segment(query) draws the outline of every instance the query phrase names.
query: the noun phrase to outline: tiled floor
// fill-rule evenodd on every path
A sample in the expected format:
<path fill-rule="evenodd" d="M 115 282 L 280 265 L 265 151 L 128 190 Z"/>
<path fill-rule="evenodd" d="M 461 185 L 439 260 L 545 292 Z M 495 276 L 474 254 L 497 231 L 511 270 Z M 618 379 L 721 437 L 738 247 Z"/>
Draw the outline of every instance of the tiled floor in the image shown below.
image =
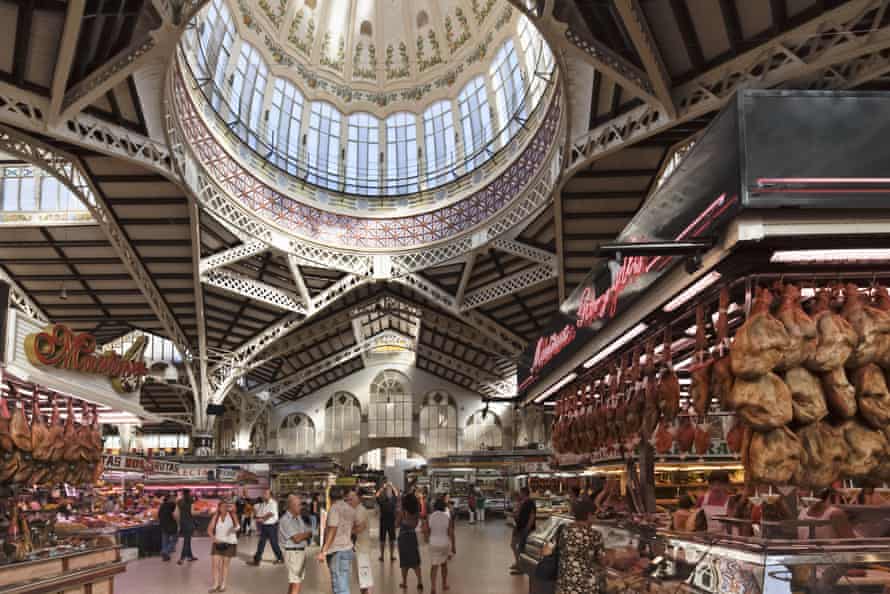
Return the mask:
<path fill-rule="evenodd" d="M 489 518 L 484 525 L 468 525 L 465 520 L 457 524 L 457 556 L 449 565 L 450 594 L 528 594 L 527 577 L 509 575 L 508 569 L 513 560 L 509 545 L 510 530 L 501 518 Z M 129 563 L 126 573 L 116 578 L 115 594 L 202 594 L 210 588 L 209 538 L 194 540 L 193 546 L 198 562 L 177 566 L 174 562 L 163 563 L 158 556 Z M 268 545 L 263 563 L 259 568 L 246 565 L 256 548 L 256 537 L 244 537 L 239 544 L 238 557 L 233 559 L 227 592 L 231 594 L 287 593 L 286 572 L 284 566 L 271 564 L 274 557 Z M 398 562 L 377 562 L 378 552 L 371 557 L 374 570 L 374 594 L 413 594 L 417 592 L 413 574 L 409 575 L 408 589 L 403 591 L 398 588 L 400 577 Z M 323 594 L 331 591 L 326 566 L 315 561 L 312 553 L 312 561 L 307 570 L 307 579 L 301 591 L 306 594 Z M 430 593 L 429 563 L 425 548 L 422 544 L 424 592 Z M 372 521 L 372 539 L 376 542 L 377 532 L 376 521 Z M 358 593 L 358 586 L 355 580 L 352 592 Z"/>

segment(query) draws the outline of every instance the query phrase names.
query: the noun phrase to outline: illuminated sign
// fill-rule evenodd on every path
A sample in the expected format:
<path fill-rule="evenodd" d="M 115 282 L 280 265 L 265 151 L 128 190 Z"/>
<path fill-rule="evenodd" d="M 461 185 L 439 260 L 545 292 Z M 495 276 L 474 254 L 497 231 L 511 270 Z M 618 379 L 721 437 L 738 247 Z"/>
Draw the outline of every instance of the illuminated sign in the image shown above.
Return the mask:
<path fill-rule="evenodd" d="M 53 324 L 45 328 L 43 332 L 30 334 L 25 338 L 24 345 L 27 357 L 32 365 L 53 367 L 90 374 L 104 375 L 110 378 L 113 388 L 119 393 L 130 393 L 138 391 L 143 379 L 149 373 L 143 358 L 145 346 L 145 337 L 139 337 L 123 356 L 111 350 L 97 353 L 95 337 L 87 333 L 75 333 L 64 324 Z"/>

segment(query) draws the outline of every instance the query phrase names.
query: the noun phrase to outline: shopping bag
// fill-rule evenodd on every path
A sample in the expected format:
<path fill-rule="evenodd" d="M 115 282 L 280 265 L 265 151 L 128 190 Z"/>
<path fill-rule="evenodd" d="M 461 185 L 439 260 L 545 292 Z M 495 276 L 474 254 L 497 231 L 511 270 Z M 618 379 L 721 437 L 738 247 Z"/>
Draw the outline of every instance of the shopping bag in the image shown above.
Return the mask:
<path fill-rule="evenodd" d="M 373 579 L 370 556 L 366 553 L 358 552 L 356 556 L 358 572 L 358 581 L 361 589 L 368 589 L 373 587 Z"/>

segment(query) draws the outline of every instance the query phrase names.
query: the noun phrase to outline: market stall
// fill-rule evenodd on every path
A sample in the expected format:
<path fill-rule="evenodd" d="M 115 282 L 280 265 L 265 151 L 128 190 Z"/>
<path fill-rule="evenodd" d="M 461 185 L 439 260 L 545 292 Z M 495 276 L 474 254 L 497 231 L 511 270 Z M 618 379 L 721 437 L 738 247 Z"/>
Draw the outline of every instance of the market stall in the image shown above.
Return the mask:
<path fill-rule="evenodd" d="M 885 211 L 869 211 L 890 196 L 890 183 L 878 166 L 890 156 L 890 150 L 868 116 L 850 120 L 850 105 L 869 113 L 890 113 L 890 100 L 868 94 L 754 92 L 741 94 L 711 124 L 673 173 L 655 191 L 615 244 L 601 249 L 612 260 L 595 271 L 563 309 L 571 314 L 538 342 L 523 381 L 527 403 L 542 404 L 553 396 L 558 418 L 553 429 L 554 464 L 616 474 L 611 501 L 599 518 L 609 548 L 626 547 L 628 560 L 613 576 L 619 582 L 630 575 L 657 589 L 664 580 L 668 591 L 725 591 L 752 592 L 883 591 L 890 583 L 890 533 L 879 527 L 867 538 L 854 539 L 825 520 L 825 504 L 853 503 L 864 489 L 882 488 L 890 478 L 890 292 L 890 224 Z M 681 495 L 690 495 L 693 506 L 683 518 L 706 514 L 706 525 L 683 523 L 683 533 L 670 533 L 671 513 Z M 700 497 L 714 476 L 720 491 L 731 495 L 719 514 Z M 848 509 L 854 522 L 869 524 L 867 514 L 890 515 L 881 501 Z M 844 120 L 846 127 L 826 129 L 826 123 Z M 537 538 L 545 541 L 556 519 Z"/>
<path fill-rule="evenodd" d="M 151 518 L 104 514 L 94 487 L 101 483 L 104 471 L 102 424 L 139 424 L 145 420 L 160 420 L 143 410 L 134 396 L 147 372 L 139 343 L 124 354 L 97 350 L 95 338 L 58 324 L 47 326 L 16 311 L 10 311 L 0 376 L 0 560 L 0 583 L 14 592 L 62 591 L 83 592 L 112 588 L 113 576 L 125 569 L 118 549 L 126 544 L 120 533 L 151 522 Z"/>

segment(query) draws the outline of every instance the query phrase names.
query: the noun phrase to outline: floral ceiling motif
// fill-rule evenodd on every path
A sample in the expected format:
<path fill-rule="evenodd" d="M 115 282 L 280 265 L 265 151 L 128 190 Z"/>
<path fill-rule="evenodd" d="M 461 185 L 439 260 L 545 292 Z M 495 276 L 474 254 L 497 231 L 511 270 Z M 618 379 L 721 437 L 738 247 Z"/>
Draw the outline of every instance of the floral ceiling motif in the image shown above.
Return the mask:
<path fill-rule="evenodd" d="M 465 69 L 485 57 L 496 34 L 518 14 L 506 0 L 423 0 L 416 2 L 367 0 L 236 0 L 241 23 L 260 38 L 279 65 L 293 67 L 310 87 L 330 92 L 344 101 L 361 100 L 384 106 L 393 101 L 419 99 L 433 89 L 454 84 Z M 412 81 L 417 84 L 404 89 L 380 91 L 373 88 L 391 87 L 394 81 Z"/>

